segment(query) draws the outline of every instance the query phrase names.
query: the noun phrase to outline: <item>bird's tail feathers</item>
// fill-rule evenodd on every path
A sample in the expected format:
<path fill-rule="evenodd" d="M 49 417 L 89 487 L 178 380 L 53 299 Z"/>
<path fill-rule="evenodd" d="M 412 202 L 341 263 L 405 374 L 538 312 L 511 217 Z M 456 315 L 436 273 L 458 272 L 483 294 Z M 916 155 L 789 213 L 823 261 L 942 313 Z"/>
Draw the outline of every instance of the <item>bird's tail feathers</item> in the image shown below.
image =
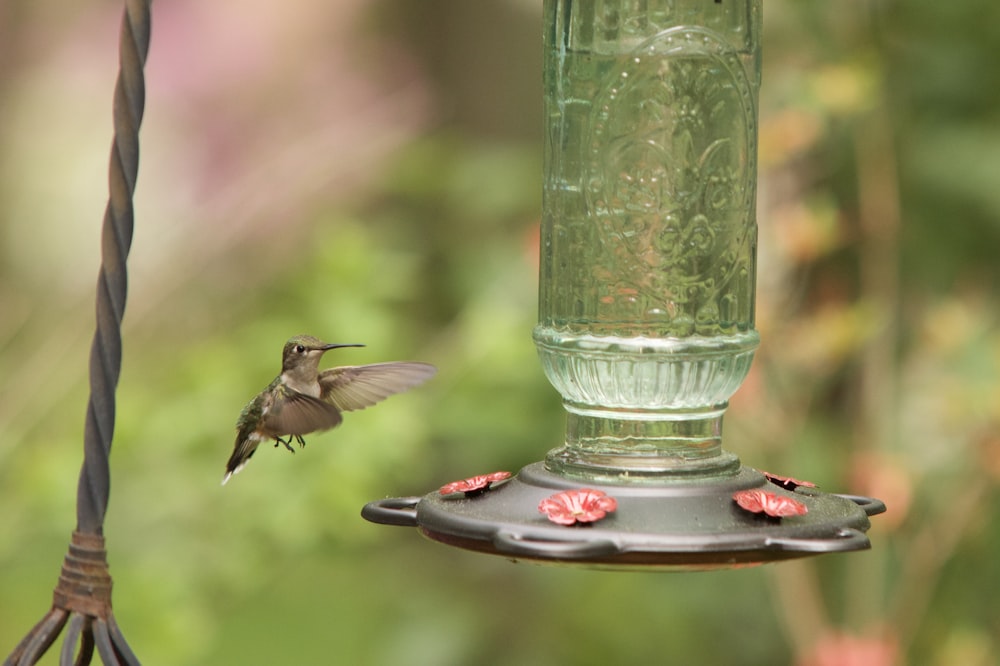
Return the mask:
<path fill-rule="evenodd" d="M 256 434 L 252 434 L 244 438 L 238 438 L 233 452 L 226 465 L 226 472 L 220 485 L 225 485 L 232 476 L 240 472 L 245 466 L 256 450 L 261 440 Z"/>

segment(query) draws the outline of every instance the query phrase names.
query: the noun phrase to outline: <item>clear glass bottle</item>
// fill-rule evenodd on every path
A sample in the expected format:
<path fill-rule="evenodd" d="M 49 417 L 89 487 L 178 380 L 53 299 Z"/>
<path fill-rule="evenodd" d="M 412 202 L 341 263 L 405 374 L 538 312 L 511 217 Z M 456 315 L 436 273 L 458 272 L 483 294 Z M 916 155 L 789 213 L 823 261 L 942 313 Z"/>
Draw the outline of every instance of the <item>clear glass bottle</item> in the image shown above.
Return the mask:
<path fill-rule="evenodd" d="M 547 377 L 563 398 L 568 414 L 566 445 L 550 452 L 545 463 L 551 471 L 605 482 L 650 480 L 735 473 L 740 460 L 721 448 L 721 421 L 729 399 L 746 377 L 759 339 L 754 327 L 756 231 L 755 206 L 761 0 L 545 0 L 544 103 L 546 122 L 539 320 L 533 336 Z"/>

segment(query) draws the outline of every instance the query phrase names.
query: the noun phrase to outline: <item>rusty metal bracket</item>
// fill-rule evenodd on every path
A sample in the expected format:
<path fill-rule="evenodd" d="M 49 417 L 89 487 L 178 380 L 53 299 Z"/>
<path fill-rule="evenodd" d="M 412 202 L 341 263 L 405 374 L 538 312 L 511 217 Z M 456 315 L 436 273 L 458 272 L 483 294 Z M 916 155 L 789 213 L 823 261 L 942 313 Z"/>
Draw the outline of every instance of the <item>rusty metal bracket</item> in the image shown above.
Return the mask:
<path fill-rule="evenodd" d="M 68 610 L 92 617 L 106 619 L 111 615 L 111 599 L 112 581 L 109 571 L 103 537 L 82 533 L 78 531 L 73 533 L 69 551 L 64 561 L 61 574 L 53 595 L 53 607 Z"/>

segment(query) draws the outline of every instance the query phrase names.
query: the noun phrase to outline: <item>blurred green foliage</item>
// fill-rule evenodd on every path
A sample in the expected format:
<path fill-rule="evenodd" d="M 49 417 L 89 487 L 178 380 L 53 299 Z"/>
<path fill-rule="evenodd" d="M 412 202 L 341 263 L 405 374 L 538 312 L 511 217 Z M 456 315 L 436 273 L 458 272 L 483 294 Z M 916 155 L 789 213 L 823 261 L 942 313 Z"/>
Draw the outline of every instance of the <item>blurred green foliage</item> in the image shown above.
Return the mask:
<path fill-rule="evenodd" d="M 761 129 L 759 327 L 764 345 L 727 418 L 726 444 L 749 464 L 818 481 L 824 489 L 881 496 L 891 509 L 872 523 L 873 551 L 738 571 L 665 575 L 531 567 L 444 548 L 407 531 L 370 525 L 357 515 L 364 502 L 390 495 L 422 494 L 451 479 L 537 461 L 562 438 L 563 410 L 541 373 L 533 346 L 540 179 L 540 16 L 538 2 L 304 2 L 292 12 L 256 3 L 178 1 L 156 5 L 114 453 L 111 503 L 106 524 L 116 617 L 139 656 L 149 663 L 560 664 L 653 663 L 996 664 L 1000 615 L 987 591 L 999 585 L 1000 341 L 997 324 L 1000 232 L 998 87 L 990 68 L 1000 54 L 1000 4 L 922 0 L 821 3 L 766 0 Z M 0 10 L 0 521 L 0 653 L 11 648 L 47 608 L 73 523 L 105 173 L 119 6 L 112 1 L 68 8 L 50 1 L 6 3 Z M 239 408 L 278 371 L 280 344 L 296 332 L 368 346 L 330 355 L 330 364 L 413 358 L 438 364 L 441 374 L 425 387 L 355 415 L 295 455 L 265 446 L 223 492 L 219 485 Z"/>

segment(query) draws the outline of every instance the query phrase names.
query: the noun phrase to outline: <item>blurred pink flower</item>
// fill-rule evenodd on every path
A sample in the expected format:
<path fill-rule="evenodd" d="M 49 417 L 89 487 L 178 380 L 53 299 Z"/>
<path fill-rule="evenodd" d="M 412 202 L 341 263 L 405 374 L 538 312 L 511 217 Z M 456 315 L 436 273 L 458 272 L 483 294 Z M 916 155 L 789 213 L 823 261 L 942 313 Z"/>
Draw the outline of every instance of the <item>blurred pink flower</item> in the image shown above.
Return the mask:
<path fill-rule="evenodd" d="M 886 452 L 874 451 L 861 451 L 852 457 L 851 464 L 850 487 L 861 494 L 879 498 L 890 508 L 873 526 L 890 531 L 898 528 L 907 517 L 912 503 L 914 491 L 914 482 L 905 460 L 898 455 Z"/>
<path fill-rule="evenodd" d="M 541 501 L 538 506 L 538 510 L 546 515 L 550 521 L 563 525 L 572 525 L 578 523 L 590 523 L 603 519 L 607 513 L 616 511 L 617 501 L 612 497 L 606 495 L 603 491 L 591 489 L 577 489 L 557 493 Z"/>
<path fill-rule="evenodd" d="M 793 490 L 800 486 L 814 488 L 816 484 L 808 481 L 800 480 L 792 477 L 788 477 L 772 474 L 763 470 L 762 472 L 768 481 L 787 490 Z"/>
<path fill-rule="evenodd" d="M 862 637 L 844 633 L 834 632 L 824 636 L 813 645 L 810 652 L 798 659 L 795 666 L 893 666 L 897 661 L 899 654 L 898 640 L 892 635 Z"/>
<path fill-rule="evenodd" d="M 511 473 L 506 471 L 499 471 L 488 474 L 475 476 L 446 484 L 439 489 L 440 495 L 446 495 L 456 493 L 474 494 L 488 490 L 493 483 L 505 480 L 511 477 Z"/>
<path fill-rule="evenodd" d="M 742 509 L 754 513 L 763 513 L 769 516 L 778 518 L 805 514 L 808 510 L 804 503 L 789 497 L 761 489 L 749 489 L 734 493 L 733 498 Z"/>

